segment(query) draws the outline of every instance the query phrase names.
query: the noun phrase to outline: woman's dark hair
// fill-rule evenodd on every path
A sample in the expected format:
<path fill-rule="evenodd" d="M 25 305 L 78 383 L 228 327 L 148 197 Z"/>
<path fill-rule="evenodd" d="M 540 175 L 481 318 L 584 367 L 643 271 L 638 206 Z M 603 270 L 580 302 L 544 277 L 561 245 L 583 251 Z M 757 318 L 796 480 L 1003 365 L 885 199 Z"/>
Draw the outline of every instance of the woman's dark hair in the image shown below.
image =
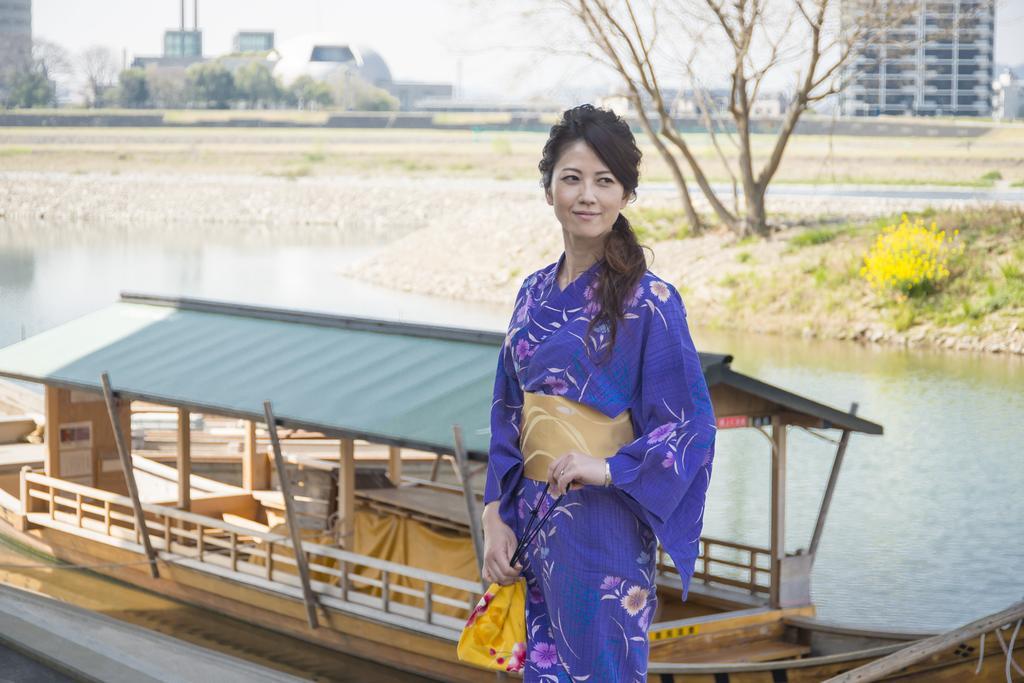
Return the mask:
<path fill-rule="evenodd" d="M 580 140 L 584 141 L 605 164 L 624 189 L 635 198 L 639 179 L 639 167 L 642 156 L 629 125 L 612 111 L 583 104 L 564 112 L 560 121 L 552 127 L 538 167 L 542 175 L 542 185 L 547 190 L 551 189 L 553 170 L 558 160 L 567 147 Z M 604 263 L 599 270 L 596 298 L 600 306 L 599 311 L 592 317 L 588 330 L 588 336 L 598 322 L 607 321 L 610 330 L 609 355 L 614 346 L 619 320 L 624 316 L 626 299 L 631 296 L 647 269 L 645 255 L 628 220 L 621 212 L 605 240 Z"/>

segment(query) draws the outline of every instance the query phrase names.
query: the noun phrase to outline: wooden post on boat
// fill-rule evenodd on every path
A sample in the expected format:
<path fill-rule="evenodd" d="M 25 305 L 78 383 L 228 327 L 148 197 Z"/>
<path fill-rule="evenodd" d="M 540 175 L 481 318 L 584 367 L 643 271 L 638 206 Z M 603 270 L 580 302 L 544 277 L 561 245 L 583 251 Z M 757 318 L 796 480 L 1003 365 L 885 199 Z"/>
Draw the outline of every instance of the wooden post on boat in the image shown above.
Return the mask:
<path fill-rule="evenodd" d="M 844 428 L 839 442 L 825 493 L 823 497 L 809 549 L 812 563 L 814 561 L 832 498 L 851 432 Z M 849 411 L 850 415 L 856 415 L 858 408 L 858 403 L 853 402 Z"/>
<path fill-rule="evenodd" d="M 309 626 L 313 629 L 318 628 L 318 620 L 316 612 L 316 599 L 311 588 L 306 556 L 301 541 L 301 535 L 291 493 L 291 485 L 288 478 L 277 434 L 277 426 L 270 401 L 263 401 L 267 427 L 271 442 L 275 465 L 282 493 L 288 525 L 292 543 L 293 551 L 301 582 Z M 268 568 L 271 560 L 268 556 Z"/>
<path fill-rule="evenodd" d="M 454 445 L 456 468 L 459 473 L 469 519 L 469 523 L 478 569 L 482 576 L 483 557 L 484 553 L 483 542 L 482 521 L 477 509 L 475 493 L 472 491 L 468 468 L 468 458 L 463 445 L 461 427 L 453 424 Z"/>
<path fill-rule="evenodd" d="M 125 441 L 119 417 L 115 398 L 110 383 L 108 373 L 104 372 L 101 376 L 101 381 L 104 397 L 125 479 L 129 494 L 132 501 L 136 529 L 145 549 L 153 578 L 159 578 L 159 573 L 157 565 L 157 557 L 151 543 L 139 495 L 129 448 Z"/>
<path fill-rule="evenodd" d="M 28 530 L 29 526 L 29 515 L 32 511 L 32 502 L 27 476 L 32 470 L 31 465 L 23 465 L 19 474 L 19 495 L 21 503 L 21 515 L 18 521 L 18 529 L 23 532 Z"/>
<path fill-rule="evenodd" d="M 190 420 L 190 410 L 183 408 L 178 408 L 177 458 L 178 480 L 178 508 L 187 511 L 191 509 L 191 493 L 190 489 L 191 461 L 190 447 L 191 443 Z"/>
<path fill-rule="evenodd" d="M 771 568 L 771 582 L 769 599 L 771 608 L 778 608 L 781 604 L 781 588 L 782 564 L 785 558 L 785 500 L 787 428 L 780 415 L 772 415 L 771 441 L 772 445 L 771 464 L 770 539 Z"/>
<path fill-rule="evenodd" d="M 243 488 L 250 491 L 257 490 L 266 490 L 270 488 L 270 482 L 269 471 L 265 454 L 258 451 L 258 445 L 256 431 L 256 421 L 247 421 L 246 426 L 242 464 L 242 482 Z"/>
<path fill-rule="evenodd" d="M 59 428 L 61 420 L 60 409 L 60 389 L 46 384 L 44 388 L 45 415 L 44 436 L 45 450 L 44 471 L 46 476 L 58 478 L 62 476 L 60 469 L 60 432 Z"/>
<path fill-rule="evenodd" d="M 355 510 L 355 471 L 354 440 L 350 438 L 341 438 L 339 446 L 338 494 L 337 509 L 338 521 L 336 527 L 339 545 L 349 551 L 353 550 Z"/>
<path fill-rule="evenodd" d="M 389 452 L 388 467 L 388 478 L 396 487 L 401 485 L 402 467 L 401 448 L 393 445 L 388 447 Z"/>

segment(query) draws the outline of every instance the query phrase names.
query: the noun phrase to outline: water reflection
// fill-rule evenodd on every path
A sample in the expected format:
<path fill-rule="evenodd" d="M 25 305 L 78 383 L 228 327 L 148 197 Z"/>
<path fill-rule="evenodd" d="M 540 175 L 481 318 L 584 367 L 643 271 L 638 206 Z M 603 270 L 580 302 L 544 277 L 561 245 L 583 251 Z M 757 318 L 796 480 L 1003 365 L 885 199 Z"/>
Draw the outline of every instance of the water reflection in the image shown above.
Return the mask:
<path fill-rule="evenodd" d="M 19 340 L 23 326 L 28 337 L 114 302 L 123 291 L 217 299 L 250 304 L 335 312 L 403 320 L 444 321 L 451 325 L 502 326 L 492 306 L 464 304 L 456 305 L 433 298 L 387 290 L 340 276 L 337 271 L 345 264 L 371 253 L 376 247 L 237 246 L 211 245 L 171 248 L 142 245 L 117 244 L 42 248 L 36 251 L 21 252 L 0 246 L 0 254 L 6 261 L 34 263 L 34 277 L 18 280 L 0 290 L 0 344 L 6 345 Z"/>
<path fill-rule="evenodd" d="M 744 335 L 697 330 L 700 347 L 735 354 L 734 368 L 841 409 L 858 401 L 861 415 L 885 426 L 884 437 L 857 435 L 851 439 L 814 569 L 812 593 L 823 617 L 868 625 L 883 624 L 912 628 L 942 628 L 1000 609 L 1024 594 L 1024 544 L 1012 540 L 1024 538 L 1024 472 L 1014 446 L 1024 441 L 1024 365 L 1019 358 L 858 346 L 854 344 Z M 722 432 L 706 517 L 706 533 L 767 546 L 770 477 L 768 445 L 759 435 L 749 432 Z M 791 430 L 786 514 L 787 550 L 808 546 L 835 448 L 799 430 Z"/>
<path fill-rule="evenodd" d="M 25 289 L 32 284 L 34 273 L 34 253 L 29 250 L 12 250 L 8 251 L 0 251 L 0 288 Z"/>

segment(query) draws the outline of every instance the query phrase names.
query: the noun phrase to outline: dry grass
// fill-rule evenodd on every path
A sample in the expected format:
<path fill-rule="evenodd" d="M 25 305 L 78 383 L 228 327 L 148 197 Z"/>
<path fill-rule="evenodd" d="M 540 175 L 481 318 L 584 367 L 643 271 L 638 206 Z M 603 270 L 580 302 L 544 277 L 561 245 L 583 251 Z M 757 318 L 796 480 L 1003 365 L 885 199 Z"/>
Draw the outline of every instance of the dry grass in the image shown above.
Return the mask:
<path fill-rule="evenodd" d="M 536 179 L 536 165 L 546 135 L 539 133 L 425 130 L 351 129 L 98 128 L 0 128 L 0 156 L 8 170 L 107 172 L 137 171 L 274 174 L 307 162 L 309 154 L 322 155 L 312 172 L 317 175 L 369 174 L 474 177 L 505 179 Z M 797 136 L 790 143 L 776 182 L 992 185 L 997 175 L 1010 185 L 1024 181 L 1019 151 L 1024 147 L 1024 127 L 996 128 L 976 138 Z M 706 135 L 686 135 L 696 155 L 705 161 L 710 178 L 718 183 L 730 180 Z M 652 146 L 640 139 L 645 156 L 643 178 L 652 183 L 671 179 L 666 166 Z M 763 160 L 770 152 L 774 137 L 760 134 L 752 140 L 755 157 Z M 179 115 L 208 118 L 239 112 L 194 112 Z"/>

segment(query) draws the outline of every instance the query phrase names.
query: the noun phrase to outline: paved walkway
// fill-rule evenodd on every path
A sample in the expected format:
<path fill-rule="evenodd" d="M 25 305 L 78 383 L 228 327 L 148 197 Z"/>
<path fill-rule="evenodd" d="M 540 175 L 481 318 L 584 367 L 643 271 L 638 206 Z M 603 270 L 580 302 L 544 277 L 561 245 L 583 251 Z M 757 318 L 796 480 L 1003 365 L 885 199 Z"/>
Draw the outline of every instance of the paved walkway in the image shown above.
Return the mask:
<path fill-rule="evenodd" d="M 39 683 L 74 683 L 74 679 L 58 672 L 16 651 L 0 645 L 0 683 L 20 683 L 24 682 Z"/>
<path fill-rule="evenodd" d="M 298 682 L 302 679 L 197 646 L 39 595 L 0 585 L 0 683 L 8 681 L 101 681 L 105 683 L 177 683 L 202 682 L 231 683 Z M 8 656 L 15 667 L 25 667 L 26 677 L 12 677 L 4 658 Z M 35 667 L 17 652 L 3 653 L 5 644 L 43 664 Z M 67 678 L 47 669 L 54 669 L 72 676 Z"/>

